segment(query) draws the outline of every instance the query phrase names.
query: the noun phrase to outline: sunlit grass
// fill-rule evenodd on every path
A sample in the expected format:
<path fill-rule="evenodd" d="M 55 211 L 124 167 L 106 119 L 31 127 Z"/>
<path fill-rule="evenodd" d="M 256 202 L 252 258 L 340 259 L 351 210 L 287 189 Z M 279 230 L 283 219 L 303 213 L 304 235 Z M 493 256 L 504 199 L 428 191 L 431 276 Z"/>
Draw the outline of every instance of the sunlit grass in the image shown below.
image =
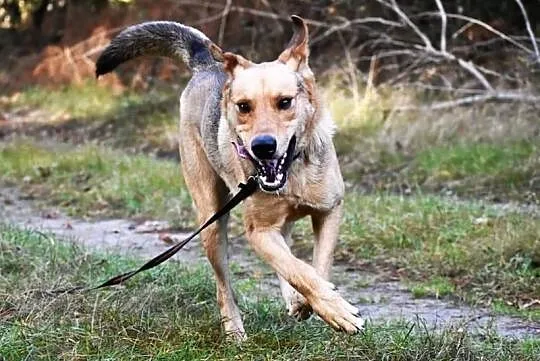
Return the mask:
<path fill-rule="evenodd" d="M 60 148 L 52 150 L 34 146 L 28 143 L 19 143 L 0 147 L 0 173 L 3 181 L 19 184 L 35 197 L 45 199 L 51 203 L 60 205 L 73 214 L 81 216 L 88 215 L 100 215 L 159 216 L 175 221 L 185 218 L 184 222 L 190 222 L 192 210 L 190 197 L 187 192 L 177 163 L 157 160 L 150 157 L 141 155 L 129 156 L 120 152 L 93 146 L 87 146 L 74 149 L 64 149 Z"/>
<path fill-rule="evenodd" d="M 51 89 L 37 86 L 29 88 L 20 93 L 15 99 L 15 105 L 31 107 L 38 107 L 54 113 L 64 114 L 68 116 L 77 117 L 102 116 L 112 111 L 122 104 L 140 102 L 142 98 L 142 94 L 116 92 L 109 88 L 104 86 L 100 86 L 96 81 L 91 80 L 79 85 L 68 85 L 58 88 Z"/>

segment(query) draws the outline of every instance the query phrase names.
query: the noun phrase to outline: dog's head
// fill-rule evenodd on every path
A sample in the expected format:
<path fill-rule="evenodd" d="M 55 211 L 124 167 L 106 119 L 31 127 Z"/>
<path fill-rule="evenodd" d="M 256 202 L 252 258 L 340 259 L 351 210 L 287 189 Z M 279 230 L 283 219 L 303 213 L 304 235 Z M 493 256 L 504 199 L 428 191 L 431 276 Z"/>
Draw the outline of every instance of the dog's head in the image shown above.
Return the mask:
<path fill-rule="evenodd" d="M 287 180 L 288 171 L 293 161 L 299 154 L 305 131 L 313 117 L 315 110 L 312 99 L 314 83 L 313 74 L 308 65 L 309 50 L 308 45 L 308 27 L 300 17 L 292 16 L 294 27 L 294 33 L 287 47 L 275 61 L 255 64 L 239 55 L 228 53 L 223 53 L 224 68 L 230 78 L 224 87 L 223 100 L 223 110 L 236 139 L 232 140 L 240 157 L 251 160 L 256 170 L 261 189 L 268 192 L 278 191 L 283 188 Z"/>

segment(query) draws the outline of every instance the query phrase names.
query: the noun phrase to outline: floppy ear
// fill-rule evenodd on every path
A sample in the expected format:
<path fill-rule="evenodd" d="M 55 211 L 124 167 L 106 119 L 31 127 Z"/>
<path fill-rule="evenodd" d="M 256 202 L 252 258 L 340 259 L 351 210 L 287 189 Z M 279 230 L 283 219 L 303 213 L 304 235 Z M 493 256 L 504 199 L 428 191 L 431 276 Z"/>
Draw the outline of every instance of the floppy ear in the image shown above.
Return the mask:
<path fill-rule="evenodd" d="M 239 71 L 237 70 L 245 69 L 250 67 L 254 64 L 252 62 L 239 55 L 230 52 L 226 52 L 222 55 L 223 57 L 224 69 L 226 73 L 228 73 L 232 78 Z"/>
<path fill-rule="evenodd" d="M 304 20 L 300 16 L 292 15 L 291 19 L 293 23 L 293 35 L 286 49 L 282 52 L 278 58 L 278 60 L 286 64 L 293 70 L 302 73 L 308 71 L 306 75 L 311 74 L 308 64 L 309 51 L 308 40 L 309 35 L 308 32 L 308 28 Z"/>

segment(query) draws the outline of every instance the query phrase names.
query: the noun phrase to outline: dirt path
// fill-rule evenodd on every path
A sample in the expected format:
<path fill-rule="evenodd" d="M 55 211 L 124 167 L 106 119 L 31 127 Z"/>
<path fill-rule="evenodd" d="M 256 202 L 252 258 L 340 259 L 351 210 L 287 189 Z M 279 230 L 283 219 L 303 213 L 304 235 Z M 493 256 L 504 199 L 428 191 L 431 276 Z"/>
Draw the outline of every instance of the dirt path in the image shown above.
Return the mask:
<path fill-rule="evenodd" d="M 372 282 L 376 275 L 356 270 L 350 270 L 344 265 L 336 265 L 334 273 L 334 281 L 349 300 L 358 305 L 364 317 L 374 320 L 394 320 L 399 319 L 413 321 L 422 320 L 428 328 L 440 329 L 443 325 L 465 328 L 473 332 L 483 333 L 495 330 L 500 335 L 508 337 L 540 337 L 540 325 L 525 322 L 517 318 L 495 315 L 490 310 L 459 305 L 442 300 L 427 298 L 420 299 L 414 298 L 400 282 Z M 90 249 L 137 256 L 147 259 L 165 250 L 170 245 L 159 236 L 159 230 L 164 224 L 160 222 L 137 225 L 132 221 L 121 219 L 94 221 L 87 221 L 68 217 L 53 209 L 39 210 L 29 201 L 21 199 L 15 189 L 0 189 L 0 221 L 42 231 L 51 232 L 67 240 Z M 273 273 L 253 255 L 242 239 L 234 239 L 229 250 L 232 261 L 236 263 L 245 277 L 256 277 L 260 282 L 260 290 L 278 297 L 279 293 L 277 280 Z M 206 262 L 198 241 L 194 240 L 173 258 L 176 261 L 191 264 Z M 173 238 L 183 238 L 183 234 L 167 233 Z"/>

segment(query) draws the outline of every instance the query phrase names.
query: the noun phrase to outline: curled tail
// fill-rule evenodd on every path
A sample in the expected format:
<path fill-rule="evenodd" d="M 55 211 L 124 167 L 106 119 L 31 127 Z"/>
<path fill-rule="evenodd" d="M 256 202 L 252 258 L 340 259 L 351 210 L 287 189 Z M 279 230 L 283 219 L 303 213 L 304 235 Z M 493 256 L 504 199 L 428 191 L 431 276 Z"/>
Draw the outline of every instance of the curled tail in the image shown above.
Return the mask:
<path fill-rule="evenodd" d="M 139 24 L 128 27 L 116 36 L 100 55 L 96 63 L 96 77 L 110 72 L 123 63 L 137 57 L 149 55 L 168 57 L 185 64 L 194 72 L 209 68 L 217 65 L 221 55 L 221 49 L 199 30 L 176 22 L 166 21 L 153 21 Z"/>

